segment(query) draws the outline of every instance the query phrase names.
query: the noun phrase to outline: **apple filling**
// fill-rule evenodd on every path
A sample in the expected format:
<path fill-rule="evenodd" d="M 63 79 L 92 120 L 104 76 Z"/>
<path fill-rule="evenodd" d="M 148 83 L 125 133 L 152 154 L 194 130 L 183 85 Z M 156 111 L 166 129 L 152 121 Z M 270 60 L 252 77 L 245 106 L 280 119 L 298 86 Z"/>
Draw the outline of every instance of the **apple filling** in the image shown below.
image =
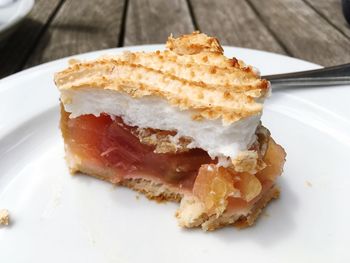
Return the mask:
<path fill-rule="evenodd" d="M 211 159 L 207 152 L 201 149 L 190 149 L 178 151 L 162 152 L 156 151 L 156 146 L 149 143 L 142 143 L 136 132 L 137 127 L 132 127 L 125 124 L 121 118 L 102 114 L 97 117 L 93 115 L 83 115 L 76 118 L 69 118 L 69 114 L 62 107 L 61 126 L 66 146 L 73 155 L 83 161 L 88 161 L 89 165 L 101 170 L 109 170 L 108 180 L 114 183 L 119 183 L 126 179 L 144 178 L 156 181 L 174 188 L 182 194 L 190 193 L 203 203 L 208 214 L 223 213 L 221 212 L 231 206 L 231 210 L 247 207 L 258 200 L 263 194 L 268 189 L 274 184 L 276 177 L 281 174 L 285 156 L 284 150 L 270 138 L 264 138 L 267 143 L 267 147 L 260 159 L 267 165 L 255 174 L 237 172 L 232 168 L 225 168 L 217 165 L 217 159 Z"/>

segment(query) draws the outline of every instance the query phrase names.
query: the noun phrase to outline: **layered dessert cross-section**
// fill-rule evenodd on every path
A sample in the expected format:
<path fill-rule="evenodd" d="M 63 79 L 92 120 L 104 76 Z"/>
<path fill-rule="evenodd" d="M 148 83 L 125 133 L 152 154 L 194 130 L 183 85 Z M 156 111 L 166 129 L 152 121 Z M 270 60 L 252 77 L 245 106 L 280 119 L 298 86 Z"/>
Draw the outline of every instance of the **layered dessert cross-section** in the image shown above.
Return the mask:
<path fill-rule="evenodd" d="M 260 122 L 264 100 L 270 93 L 269 82 L 261 78 L 255 69 L 234 58 L 226 58 L 217 39 L 198 32 L 176 38 L 169 37 L 164 51 L 146 52 L 127 52 L 90 61 L 72 61 L 68 68 L 55 74 L 55 82 L 61 94 L 61 128 L 64 139 L 67 163 L 72 173 L 81 172 L 117 184 L 126 186 L 143 193 L 148 197 L 159 200 L 171 200 L 181 202 L 176 214 L 179 224 L 184 227 L 201 227 L 205 230 L 212 230 L 226 225 L 247 226 L 252 225 L 263 207 L 272 199 L 278 197 L 279 191 L 275 183 L 282 171 L 285 159 L 285 151 L 271 137 L 269 132 Z"/>

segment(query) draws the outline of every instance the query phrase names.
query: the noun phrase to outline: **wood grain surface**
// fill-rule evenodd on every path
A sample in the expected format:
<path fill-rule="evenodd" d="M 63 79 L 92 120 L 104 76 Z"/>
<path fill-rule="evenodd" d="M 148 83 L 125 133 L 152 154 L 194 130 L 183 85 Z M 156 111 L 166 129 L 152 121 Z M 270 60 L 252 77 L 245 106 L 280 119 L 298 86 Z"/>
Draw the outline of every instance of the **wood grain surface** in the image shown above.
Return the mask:
<path fill-rule="evenodd" d="M 259 10 L 260 16 L 271 30 L 277 37 L 291 55 L 300 58 L 326 66 L 345 63 L 350 61 L 350 40 L 330 24 L 313 9 L 302 0 L 270 0 L 266 1 L 254 0 L 248 0 L 256 10 Z"/>
<path fill-rule="evenodd" d="M 219 0 L 215 1 L 207 0 L 191 0 L 191 4 L 194 16 L 199 26 L 199 30 L 215 36 L 219 39 L 221 44 L 264 50 L 278 53 L 285 54 L 287 53 L 280 44 L 279 44 L 271 33 L 261 20 L 247 3 L 247 2 L 239 0 Z"/>
<path fill-rule="evenodd" d="M 42 38 L 36 49 L 34 50 L 25 66 L 28 67 L 45 62 L 70 55 L 82 53 L 90 51 L 115 47 L 117 46 L 121 27 L 123 9 L 124 5 L 124 1 L 106 0 L 82 1 L 72 0 L 66 0 Z"/>
<path fill-rule="evenodd" d="M 343 15 L 342 16 L 342 11 L 341 0 L 304 0 L 312 7 L 331 24 L 335 27 L 345 35 L 350 38 L 350 26 L 346 21 Z"/>
<path fill-rule="evenodd" d="M 208 0 L 91 0 L 87 1 L 69 0 L 36 0 L 34 8 L 12 36 L 0 44 L 0 78 L 29 67 L 59 58 L 90 51 L 121 46 L 156 43 L 164 43 L 170 33 L 177 35 L 191 32 L 197 29 L 219 38 L 222 44 L 264 50 L 289 55 L 326 66 L 350 62 L 350 26 L 346 23 L 342 13 L 340 0 L 218 0 L 214 1 Z"/>
<path fill-rule="evenodd" d="M 22 69 L 26 60 L 32 53 L 41 38 L 47 24 L 51 17 L 52 17 L 62 1 L 58 0 L 37 0 L 33 9 L 28 16 L 19 27 L 17 31 L 12 34 L 0 48 L 0 78 L 4 77 Z"/>
<path fill-rule="evenodd" d="M 124 46 L 144 44 L 164 43 L 171 32 L 172 34 L 178 35 L 194 31 L 194 27 L 186 0 L 129 0 L 128 10 L 126 20 L 125 37 Z"/>

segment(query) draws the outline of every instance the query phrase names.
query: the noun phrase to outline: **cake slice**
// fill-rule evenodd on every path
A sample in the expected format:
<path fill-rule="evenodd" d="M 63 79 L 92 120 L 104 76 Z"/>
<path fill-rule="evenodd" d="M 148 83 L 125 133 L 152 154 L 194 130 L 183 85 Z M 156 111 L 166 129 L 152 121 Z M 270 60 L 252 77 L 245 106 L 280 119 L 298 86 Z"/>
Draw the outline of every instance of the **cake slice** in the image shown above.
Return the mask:
<path fill-rule="evenodd" d="M 67 163 L 72 173 L 81 172 L 117 184 L 126 186 L 143 193 L 150 198 L 160 200 L 171 200 L 181 202 L 176 214 L 179 224 L 184 227 L 201 227 L 205 230 L 211 230 L 230 224 L 241 226 L 252 225 L 262 209 L 272 198 L 276 198 L 279 193 L 275 183 L 282 170 L 285 159 L 285 152 L 270 136 L 269 132 L 260 122 L 264 100 L 270 93 L 269 81 L 260 78 L 256 70 L 239 60 L 226 58 L 217 39 L 198 32 L 176 38 L 169 36 L 165 51 L 147 52 L 125 52 L 119 55 L 102 57 L 92 61 L 72 61 L 69 67 L 55 75 L 55 82 L 61 94 L 61 128 L 64 139 Z"/>

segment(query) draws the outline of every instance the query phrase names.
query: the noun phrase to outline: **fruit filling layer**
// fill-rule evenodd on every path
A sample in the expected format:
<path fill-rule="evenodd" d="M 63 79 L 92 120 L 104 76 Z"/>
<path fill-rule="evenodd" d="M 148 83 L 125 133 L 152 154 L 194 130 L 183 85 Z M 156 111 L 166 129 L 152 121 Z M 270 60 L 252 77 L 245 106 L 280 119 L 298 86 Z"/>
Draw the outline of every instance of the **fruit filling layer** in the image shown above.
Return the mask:
<path fill-rule="evenodd" d="M 154 153 L 155 147 L 151 145 L 142 144 L 139 139 L 132 132 L 133 128 L 124 124 L 121 118 L 117 117 L 112 119 L 109 115 L 102 114 L 98 117 L 91 115 L 84 115 L 70 119 L 68 113 L 63 112 L 61 125 L 66 142 L 72 152 L 82 159 L 86 159 L 95 166 L 103 167 L 107 167 L 115 170 L 115 181 L 121 180 L 126 177 L 128 178 L 142 174 L 145 177 L 159 178 L 163 182 L 173 185 L 180 186 L 185 189 L 191 189 L 199 169 L 201 165 L 214 162 L 205 151 L 198 149 L 192 149 L 188 151 L 179 153 Z"/>
<path fill-rule="evenodd" d="M 61 125 L 66 145 L 71 153 L 77 156 L 82 160 L 88 160 L 93 166 L 113 171 L 112 182 L 118 182 L 124 179 L 138 177 L 154 179 L 184 191 L 189 191 L 204 203 L 208 211 L 220 208 L 224 209 L 229 204 L 236 203 L 244 206 L 258 198 L 265 190 L 273 184 L 277 176 L 281 174 L 285 155 L 284 150 L 271 139 L 268 140 L 268 147 L 262 160 L 266 163 L 266 167 L 254 175 L 247 173 L 237 173 L 233 169 L 216 166 L 217 160 L 212 160 L 204 150 L 198 149 L 190 149 L 186 151 L 163 153 L 156 153 L 154 145 L 141 143 L 139 138 L 135 134 L 136 128 L 125 125 L 121 118 L 102 114 L 98 117 L 91 115 L 84 115 L 74 118 L 69 118 L 69 114 L 62 109 Z"/>

